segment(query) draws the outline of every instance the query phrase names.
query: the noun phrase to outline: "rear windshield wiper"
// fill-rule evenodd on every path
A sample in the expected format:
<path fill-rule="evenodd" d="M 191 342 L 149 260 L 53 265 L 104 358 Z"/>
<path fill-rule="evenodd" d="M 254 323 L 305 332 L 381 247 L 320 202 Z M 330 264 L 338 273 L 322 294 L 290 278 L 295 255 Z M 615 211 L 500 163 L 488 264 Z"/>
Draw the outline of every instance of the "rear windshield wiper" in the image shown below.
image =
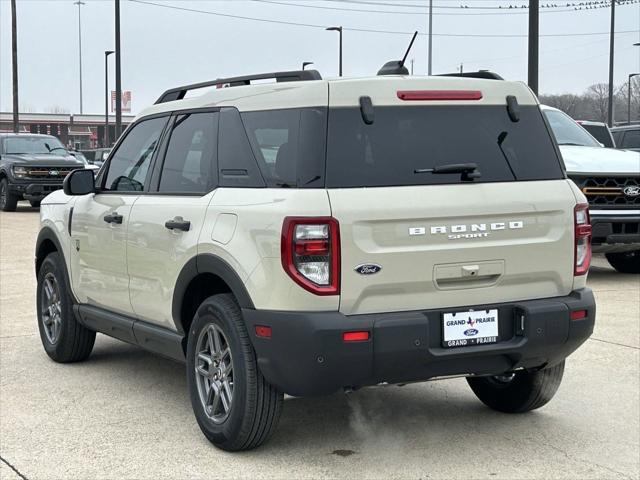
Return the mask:
<path fill-rule="evenodd" d="M 481 174 L 476 163 L 464 163 L 462 164 L 448 164 L 432 167 L 434 168 L 418 169 L 414 170 L 414 174 L 430 173 L 435 174 L 461 174 L 461 181 L 471 181 L 476 178 L 480 178 Z"/>

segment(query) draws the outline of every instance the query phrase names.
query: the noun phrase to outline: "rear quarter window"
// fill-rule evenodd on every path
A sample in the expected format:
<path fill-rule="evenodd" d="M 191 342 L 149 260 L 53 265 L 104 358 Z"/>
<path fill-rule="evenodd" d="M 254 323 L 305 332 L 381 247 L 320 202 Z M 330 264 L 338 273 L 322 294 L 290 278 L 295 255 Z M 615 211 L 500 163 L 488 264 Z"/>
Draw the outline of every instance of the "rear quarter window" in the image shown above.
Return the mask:
<path fill-rule="evenodd" d="M 332 108 L 329 112 L 327 151 L 327 188 L 334 188 L 449 184 L 462 182 L 460 174 L 446 174 L 414 173 L 420 169 L 427 169 L 446 164 L 476 163 L 482 176 L 474 183 L 532 180 L 564 179 L 564 173 L 554 145 L 538 106 L 521 106 L 519 122 L 511 122 L 505 106 L 402 106 L 374 107 L 375 119 L 372 125 L 365 125 L 359 108 Z"/>

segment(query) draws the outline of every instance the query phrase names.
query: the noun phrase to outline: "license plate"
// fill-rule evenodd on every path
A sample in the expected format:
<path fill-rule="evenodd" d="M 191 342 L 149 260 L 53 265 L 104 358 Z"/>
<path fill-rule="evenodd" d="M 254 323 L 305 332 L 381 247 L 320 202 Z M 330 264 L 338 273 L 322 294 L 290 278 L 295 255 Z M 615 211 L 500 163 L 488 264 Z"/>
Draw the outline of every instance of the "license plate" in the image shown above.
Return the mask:
<path fill-rule="evenodd" d="M 493 343 L 498 341 L 498 309 L 487 310 L 447 313 L 443 313 L 443 346 L 448 348 Z"/>

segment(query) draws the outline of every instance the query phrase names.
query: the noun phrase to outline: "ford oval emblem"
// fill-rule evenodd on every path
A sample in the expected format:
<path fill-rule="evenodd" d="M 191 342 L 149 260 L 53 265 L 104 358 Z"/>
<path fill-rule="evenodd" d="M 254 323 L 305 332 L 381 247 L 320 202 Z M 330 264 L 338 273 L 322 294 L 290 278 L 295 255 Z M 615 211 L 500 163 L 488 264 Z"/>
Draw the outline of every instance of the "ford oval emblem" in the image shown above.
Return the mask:
<path fill-rule="evenodd" d="M 636 186 L 632 185 L 633 186 L 629 186 L 625 187 L 623 191 L 626 196 L 631 197 L 635 197 L 640 196 L 640 186 Z"/>
<path fill-rule="evenodd" d="M 380 265 L 374 264 L 362 264 L 355 267 L 355 271 L 360 274 L 363 275 L 370 275 L 375 274 L 381 271 L 382 267 Z"/>
<path fill-rule="evenodd" d="M 471 328 L 473 329 L 469 329 L 463 332 L 465 336 L 474 336 L 478 334 L 478 330 Z"/>

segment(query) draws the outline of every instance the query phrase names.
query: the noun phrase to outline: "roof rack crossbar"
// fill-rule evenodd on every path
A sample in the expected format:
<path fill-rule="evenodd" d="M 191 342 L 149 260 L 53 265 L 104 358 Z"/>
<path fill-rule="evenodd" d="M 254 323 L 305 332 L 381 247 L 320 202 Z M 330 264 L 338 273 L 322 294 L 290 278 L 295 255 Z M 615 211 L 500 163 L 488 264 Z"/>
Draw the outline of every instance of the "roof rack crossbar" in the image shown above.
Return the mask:
<path fill-rule="evenodd" d="M 472 78 L 486 79 L 499 80 L 504 80 L 504 78 L 494 72 L 487 70 L 481 70 L 473 72 L 468 72 L 458 73 L 460 72 L 453 73 L 439 74 L 435 76 L 457 77 Z"/>
<path fill-rule="evenodd" d="M 209 87 L 221 85 L 227 85 L 231 87 L 249 85 L 255 80 L 275 79 L 278 82 L 308 81 L 313 80 L 322 80 L 320 73 L 316 70 L 298 70 L 296 71 L 286 71 L 256 74 L 251 75 L 227 78 L 221 78 L 214 80 L 172 88 L 164 92 L 154 104 L 158 104 L 183 99 L 188 91 Z"/>

